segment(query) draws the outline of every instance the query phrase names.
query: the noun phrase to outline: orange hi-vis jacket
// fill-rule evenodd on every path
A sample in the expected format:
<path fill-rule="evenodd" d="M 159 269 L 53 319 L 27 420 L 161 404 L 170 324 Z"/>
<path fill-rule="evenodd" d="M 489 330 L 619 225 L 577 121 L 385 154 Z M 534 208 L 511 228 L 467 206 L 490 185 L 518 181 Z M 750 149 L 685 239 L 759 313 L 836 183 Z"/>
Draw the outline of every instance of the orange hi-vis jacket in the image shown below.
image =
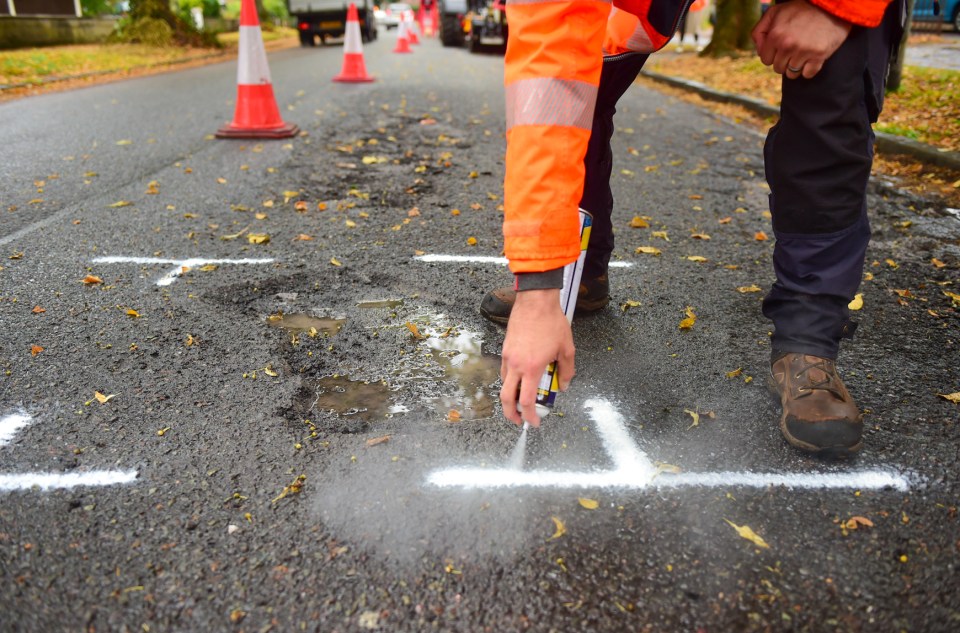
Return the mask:
<path fill-rule="evenodd" d="M 557 269 L 577 259 L 580 251 L 578 207 L 584 184 L 584 159 L 591 129 L 604 56 L 655 52 L 668 43 L 692 0 L 515 0 L 508 0 L 507 11 L 510 33 L 505 61 L 505 82 L 507 125 L 507 144 L 503 233 L 505 253 L 513 273 L 542 272 Z M 890 0 L 806 0 L 840 18 L 863 27 L 878 25 Z"/>

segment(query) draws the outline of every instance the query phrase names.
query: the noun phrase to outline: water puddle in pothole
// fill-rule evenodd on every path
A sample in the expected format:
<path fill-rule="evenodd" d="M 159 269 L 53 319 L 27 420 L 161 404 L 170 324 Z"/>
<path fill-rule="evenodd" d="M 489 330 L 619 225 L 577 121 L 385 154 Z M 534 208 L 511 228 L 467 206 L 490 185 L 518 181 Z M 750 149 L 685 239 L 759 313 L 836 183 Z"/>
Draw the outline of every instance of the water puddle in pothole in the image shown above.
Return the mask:
<path fill-rule="evenodd" d="M 365 423 L 384 418 L 391 410 L 389 404 L 390 388 L 382 382 L 352 380 L 348 377 L 336 375 L 320 379 L 316 384 L 316 399 L 310 409 L 315 412 L 328 412 L 335 413 L 344 418 L 351 418 Z"/>
<path fill-rule="evenodd" d="M 442 413 L 454 415 L 462 420 L 474 420 L 492 417 L 499 395 L 495 385 L 498 380 L 501 361 L 499 356 L 492 354 L 485 354 L 482 350 L 482 340 L 479 334 L 463 330 L 452 332 L 448 331 L 446 336 L 434 336 L 424 339 L 423 343 L 432 350 L 434 356 L 445 370 L 446 382 L 457 382 L 456 393 L 431 399 L 435 408 Z M 458 414 L 451 414 L 454 410 Z"/>
<path fill-rule="evenodd" d="M 318 334 L 335 335 L 346 323 L 346 318 L 317 317 L 302 313 L 294 313 L 288 314 L 278 313 L 267 317 L 266 321 L 269 326 L 283 329 L 295 336 L 304 333 L 314 336 Z"/>

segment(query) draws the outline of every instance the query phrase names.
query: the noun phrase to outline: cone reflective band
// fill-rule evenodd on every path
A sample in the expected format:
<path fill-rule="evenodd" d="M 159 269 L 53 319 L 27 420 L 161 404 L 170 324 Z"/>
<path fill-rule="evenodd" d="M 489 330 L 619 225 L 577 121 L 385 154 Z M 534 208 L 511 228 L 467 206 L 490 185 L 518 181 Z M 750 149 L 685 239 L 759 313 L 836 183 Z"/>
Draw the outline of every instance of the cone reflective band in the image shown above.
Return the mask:
<path fill-rule="evenodd" d="M 238 86 L 236 107 L 233 121 L 218 130 L 216 136 L 222 138 L 287 138 L 295 135 L 300 129 L 294 124 L 287 124 L 281 119 L 272 87 L 270 74 L 254 0 L 243 0 L 241 7 L 237 82 Z"/>
<path fill-rule="evenodd" d="M 393 51 L 395 53 L 411 53 L 410 45 L 407 31 L 406 20 L 401 17 L 398 26 L 398 38 L 396 46 Z"/>
<path fill-rule="evenodd" d="M 367 74 L 362 47 L 362 39 L 359 25 L 358 12 L 354 3 L 350 3 L 348 8 L 344 46 L 344 57 L 341 73 L 333 79 L 333 81 L 354 83 L 369 82 L 375 80 Z"/>
<path fill-rule="evenodd" d="M 581 250 L 578 259 L 563 268 L 563 284 L 560 295 L 560 302 L 561 308 L 569 323 L 572 322 L 578 296 L 581 278 L 592 226 L 592 214 L 580 208 L 580 240 Z M 559 387 L 559 379 L 555 360 L 546 369 L 538 385 L 536 400 L 536 412 L 542 418 L 549 414 L 553 407 Z"/>

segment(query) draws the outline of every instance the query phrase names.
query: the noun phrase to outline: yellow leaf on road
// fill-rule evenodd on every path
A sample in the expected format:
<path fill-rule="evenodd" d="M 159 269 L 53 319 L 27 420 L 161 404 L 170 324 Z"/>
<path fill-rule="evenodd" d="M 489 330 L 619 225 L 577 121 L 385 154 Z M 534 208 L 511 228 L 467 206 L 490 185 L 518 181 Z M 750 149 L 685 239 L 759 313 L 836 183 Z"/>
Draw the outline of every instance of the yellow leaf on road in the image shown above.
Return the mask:
<path fill-rule="evenodd" d="M 140 318 L 140 315 L 136 310 L 132 309 L 128 309 L 126 312 L 127 315 L 133 318 Z"/>
<path fill-rule="evenodd" d="M 621 311 L 626 312 L 630 308 L 635 308 L 641 306 L 641 302 L 633 300 L 628 300 L 623 304 L 621 306 Z"/>
<path fill-rule="evenodd" d="M 705 257 L 701 256 L 697 256 L 693 255 L 694 256 L 687 256 L 683 258 L 685 259 L 694 262 L 701 263 L 709 261 Z"/>
<path fill-rule="evenodd" d="M 251 233 L 247 235 L 249 244 L 264 244 L 270 242 L 270 236 L 267 234 L 261 234 Z"/>
<path fill-rule="evenodd" d="M 272 364 L 268 364 L 263 370 L 265 374 L 271 377 L 278 377 L 279 374 L 272 368 Z"/>
<path fill-rule="evenodd" d="M 769 239 L 766 233 L 762 231 L 759 231 L 755 233 L 754 239 L 757 241 L 766 241 Z"/>
<path fill-rule="evenodd" d="M 635 228 L 649 228 L 649 223 L 645 218 L 638 216 L 634 216 L 630 223 L 630 227 Z"/>
<path fill-rule="evenodd" d="M 597 500 L 586 498 L 578 498 L 579 504 L 584 508 L 589 510 L 593 510 L 599 508 L 599 504 Z"/>
<path fill-rule="evenodd" d="M 737 291 L 741 293 L 752 293 L 761 292 L 762 290 L 761 288 L 755 285 L 749 286 L 742 286 L 737 288 Z"/>
<path fill-rule="evenodd" d="M 769 548 L 768 544 L 748 526 L 738 526 L 728 519 L 724 519 L 727 523 L 733 527 L 741 537 L 752 542 L 759 547 L 764 548 Z"/>
<path fill-rule="evenodd" d="M 848 520 L 844 523 L 844 527 L 849 530 L 853 530 L 857 529 L 862 526 L 865 527 L 873 527 L 874 523 L 866 517 L 858 516 L 853 516 Z"/>
<path fill-rule="evenodd" d="M 97 390 L 94 395 L 95 399 L 102 404 L 106 403 L 115 397 L 115 394 L 105 395 Z"/>
<path fill-rule="evenodd" d="M 939 397 L 946 399 L 946 400 L 955 404 L 960 404 L 960 392 L 956 392 L 949 394 L 938 394 Z"/>
<path fill-rule="evenodd" d="M 661 254 L 661 250 L 655 247 L 649 246 L 640 246 L 635 249 L 635 254 L 650 254 L 655 256 L 659 256 Z"/>
<path fill-rule="evenodd" d="M 952 307 L 960 307 L 960 294 L 947 291 L 943 291 L 943 294 L 948 297 L 952 300 Z"/>
<path fill-rule="evenodd" d="M 551 518 L 555 526 L 555 531 L 553 535 L 548 540 L 558 539 L 563 536 L 566 532 L 565 526 L 563 521 L 559 518 L 553 515 Z"/>
<path fill-rule="evenodd" d="M 864 305 L 863 294 L 858 292 L 848 305 L 848 309 L 854 311 L 858 311 L 862 309 Z"/>
<path fill-rule="evenodd" d="M 416 324 L 408 321 L 405 325 L 417 340 L 421 340 L 428 337 L 421 334 Z"/>
<path fill-rule="evenodd" d="M 31 356 L 35 356 L 44 351 L 44 348 L 38 345 L 32 345 L 31 350 Z"/>
<path fill-rule="evenodd" d="M 693 411 L 688 409 L 684 409 L 684 413 L 686 413 L 690 415 L 692 419 L 692 423 L 688 429 L 699 425 L 700 419 L 700 415 L 697 411 Z"/>
<path fill-rule="evenodd" d="M 330 259 L 330 264 L 337 267 L 341 267 L 342 263 L 334 257 Z"/>
<path fill-rule="evenodd" d="M 734 378 L 740 376 L 742 373 L 742 368 L 737 368 L 737 369 L 726 373 L 725 376 L 728 378 Z"/>
<path fill-rule="evenodd" d="M 288 191 L 283 191 L 284 199 L 284 204 L 288 203 L 292 199 L 299 197 L 300 193 L 297 191 Z"/>
<path fill-rule="evenodd" d="M 467 238 L 466 243 L 470 246 L 474 246 L 478 243 L 476 238 L 471 236 Z"/>
<path fill-rule="evenodd" d="M 129 201 L 122 200 L 109 205 L 107 206 L 110 208 L 118 208 L 122 207 L 131 206 L 133 203 Z"/>
<path fill-rule="evenodd" d="M 93 275 L 88 275 L 81 281 L 86 285 L 91 285 L 100 284 L 104 282 L 100 277 Z"/>
<path fill-rule="evenodd" d="M 694 325 L 696 321 L 696 316 L 692 308 L 688 306 L 685 310 L 685 313 L 687 317 L 680 322 L 678 327 L 682 330 L 690 330 Z"/>
<path fill-rule="evenodd" d="M 709 240 L 711 239 L 709 235 L 704 233 L 692 233 L 690 237 L 693 239 L 705 240 Z"/>

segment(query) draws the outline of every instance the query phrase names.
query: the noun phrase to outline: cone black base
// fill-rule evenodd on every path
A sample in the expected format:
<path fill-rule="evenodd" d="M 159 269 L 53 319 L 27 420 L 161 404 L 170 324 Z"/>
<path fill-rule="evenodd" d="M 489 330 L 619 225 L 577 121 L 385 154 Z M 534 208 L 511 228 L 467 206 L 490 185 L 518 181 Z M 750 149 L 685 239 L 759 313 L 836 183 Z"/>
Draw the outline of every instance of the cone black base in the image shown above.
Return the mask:
<path fill-rule="evenodd" d="M 299 133 L 299 125 L 288 123 L 284 125 L 276 128 L 252 129 L 238 128 L 228 124 L 220 128 L 215 135 L 218 138 L 251 139 L 279 139 L 292 137 Z"/>

